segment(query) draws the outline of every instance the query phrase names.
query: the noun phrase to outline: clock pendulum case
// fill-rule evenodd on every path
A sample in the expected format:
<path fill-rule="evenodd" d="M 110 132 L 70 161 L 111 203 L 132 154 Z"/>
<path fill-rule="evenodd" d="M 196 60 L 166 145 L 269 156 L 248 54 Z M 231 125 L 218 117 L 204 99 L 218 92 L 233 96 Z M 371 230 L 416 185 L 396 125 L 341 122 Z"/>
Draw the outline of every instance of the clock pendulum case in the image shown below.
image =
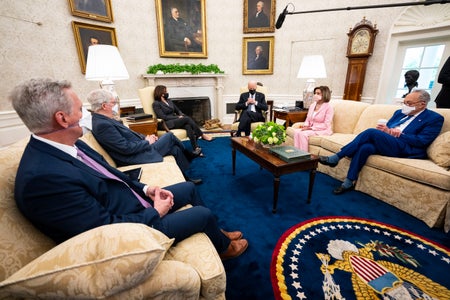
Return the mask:
<path fill-rule="evenodd" d="M 347 34 L 349 37 L 347 49 L 348 65 L 345 84 L 343 99 L 360 101 L 363 88 L 367 62 L 370 56 L 372 55 L 374 46 L 375 38 L 378 32 L 378 31 L 374 25 L 364 17 L 360 22 L 356 24 L 354 28 L 350 30 Z"/>

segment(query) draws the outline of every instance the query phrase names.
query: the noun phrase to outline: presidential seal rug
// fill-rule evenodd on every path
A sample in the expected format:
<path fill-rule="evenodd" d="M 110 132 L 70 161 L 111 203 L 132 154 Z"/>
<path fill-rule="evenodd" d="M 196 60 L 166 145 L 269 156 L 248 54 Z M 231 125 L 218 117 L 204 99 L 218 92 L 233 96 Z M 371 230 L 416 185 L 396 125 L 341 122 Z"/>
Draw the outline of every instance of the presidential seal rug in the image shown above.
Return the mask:
<path fill-rule="evenodd" d="M 322 217 L 309 220 L 296 225 L 283 234 L 277 244 L 272 256 L 271 269 L 271 278 L 275 299 L 435 299 L 450 299 L 450 252 L 449 248 L 397 227 L 371 220 L 349 217 Z"/>

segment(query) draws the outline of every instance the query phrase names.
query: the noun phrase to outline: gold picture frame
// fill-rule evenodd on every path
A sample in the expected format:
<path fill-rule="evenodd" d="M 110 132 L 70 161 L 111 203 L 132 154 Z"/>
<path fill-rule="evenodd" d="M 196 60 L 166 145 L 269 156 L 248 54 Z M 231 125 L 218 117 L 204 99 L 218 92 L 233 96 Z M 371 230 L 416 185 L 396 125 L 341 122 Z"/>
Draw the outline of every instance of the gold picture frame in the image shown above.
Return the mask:
<path fill-rule="evenodd" d="M 113 16 L 111 4 L 111 0 L 68 0 L 70 8 L 72 15 L 84 18 L 96 20 L 110 23 L 113 22 Z"/>
<path fill-rule="evenodd" d="M 205 0 L 173 0 L 171 1 L 155 0 L 158 37 L 160 57 L 198 58 L 207 58 L 207 54 L 206 23 Z M 177 20 L 171 16 L 179 16 Z"/>
<path fill-rule="evenodd" d="M 269 37 L 244 37 L 243 40 L 243 74 L 259 74 L 264 75 L 269 74 L 273 74 L 274 56 L 274 43 L 275 39 L 273 35 Z"/>
<path fill-rule="evenodd" d="M 75 41 L 76 45 L 81 68 L 83 74 L 85 74 L 88 51 L 89 45 L 99 44 L 103 44 L 117 46 L 117 42 L 115 30 L 114 28 L 95 25 L 72 21 L 72 25 L 74 33 Z"/>
<path fill-rule="evenodd" d="M 243 32 L 246 33 L 266 33 L 275 32 L 275 22 L 276 0 L 244 0 L 244 6 L 243 17 L 244 15 Z"/>

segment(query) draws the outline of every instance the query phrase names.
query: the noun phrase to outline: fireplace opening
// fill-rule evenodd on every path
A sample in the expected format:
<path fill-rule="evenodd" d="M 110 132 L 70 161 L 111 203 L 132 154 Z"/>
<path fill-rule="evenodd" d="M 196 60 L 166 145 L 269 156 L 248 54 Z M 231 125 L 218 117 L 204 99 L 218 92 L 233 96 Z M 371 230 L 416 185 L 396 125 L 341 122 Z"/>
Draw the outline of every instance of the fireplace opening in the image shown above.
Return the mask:
<path fill-rule="evenodd" d="M 200 127 L 204 125 L 205 121 L 211 119 L 211 112 L 210 101 L 209 97 L 199 96 L 201 97 L 182 97 L 170 98 L 179 109 L 186 115 L 192 118 Z"/>

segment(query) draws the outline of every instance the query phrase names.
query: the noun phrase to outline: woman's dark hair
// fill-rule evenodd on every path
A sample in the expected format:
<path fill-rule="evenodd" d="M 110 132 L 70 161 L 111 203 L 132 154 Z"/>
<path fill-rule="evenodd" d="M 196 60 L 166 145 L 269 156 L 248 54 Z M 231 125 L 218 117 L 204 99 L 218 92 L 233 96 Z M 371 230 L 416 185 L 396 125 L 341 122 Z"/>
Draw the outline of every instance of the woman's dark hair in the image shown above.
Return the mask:
<path fill-rule="evenodd" d="M 154 100 L 157 101 L 161 101 L 162 94 L 163 95 L 166 91 L 167 90 L 166 86 L 161 85 L 157 85 L 154 90 Z"/>
<path fill-rule="evenodd" d="M 317 89 L 321 90 L 322 94 L 322 100 L 325 102 L 329 102 L 331 99 L 331 93 L 330 89 L 326 86 L 319 86 L 314 88 L 314 94 Z"/>

